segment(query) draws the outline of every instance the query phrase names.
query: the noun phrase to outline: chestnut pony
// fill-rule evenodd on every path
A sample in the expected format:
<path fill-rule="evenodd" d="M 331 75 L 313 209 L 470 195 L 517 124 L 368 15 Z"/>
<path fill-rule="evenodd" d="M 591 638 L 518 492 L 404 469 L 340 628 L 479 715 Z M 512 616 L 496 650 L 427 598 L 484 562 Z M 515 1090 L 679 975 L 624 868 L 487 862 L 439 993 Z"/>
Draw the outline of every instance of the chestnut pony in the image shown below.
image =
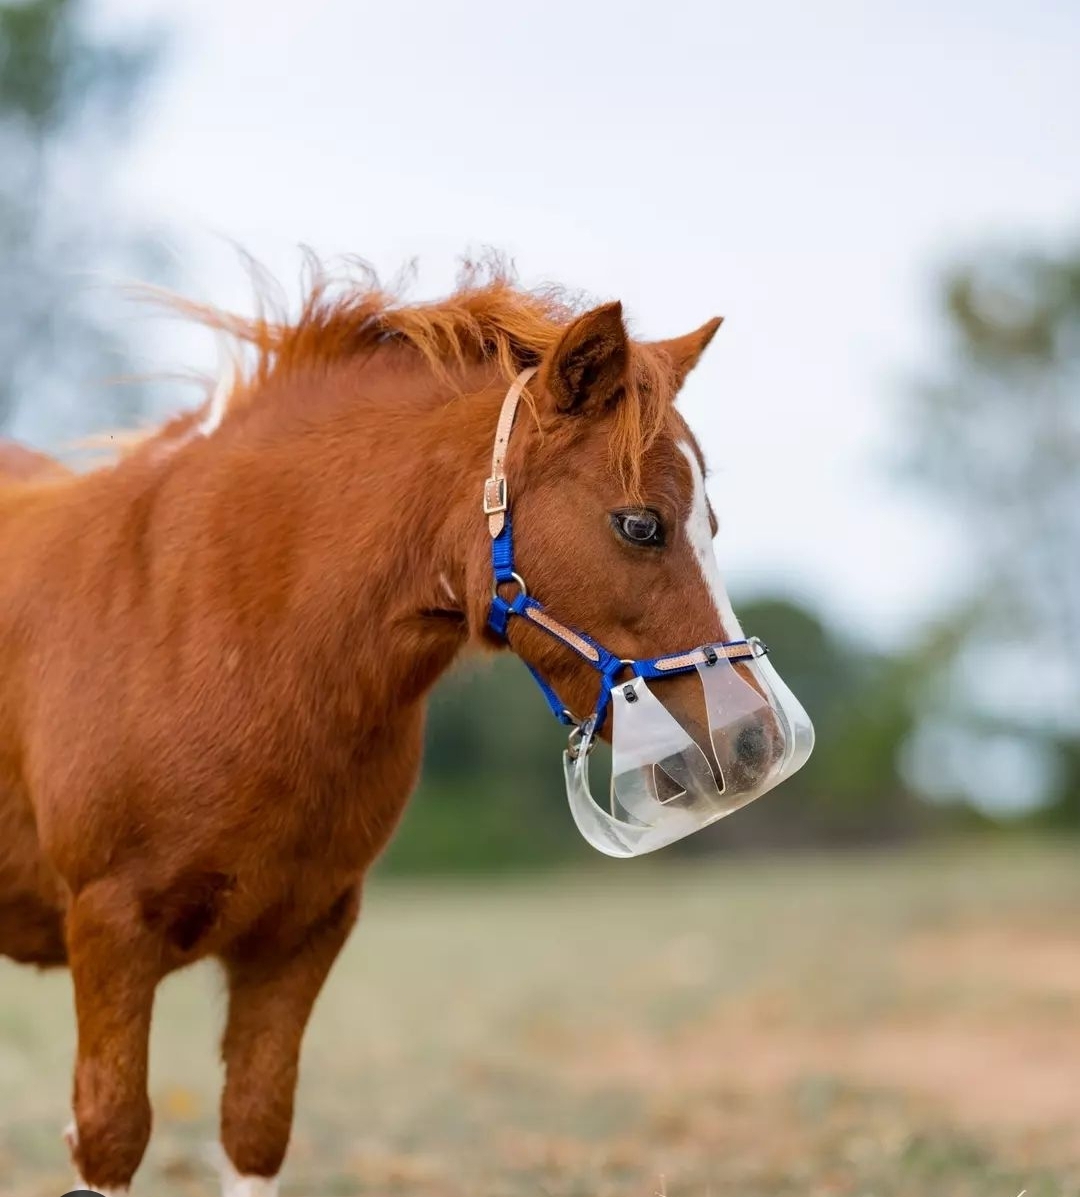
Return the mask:
<path fill-rule="evenodd" d="M 363 876 L 392 833 L 419 772 L 426 697 L 437 679 L 468 646 L 503 647 L 484 627 L 493 584 L 483 494 L 501 402 L 518 371 L 536 366 L 505 462 L 514 504 L 518 567 L 547 608 L 627 657 L 645 657 L 739 636 L 712 555 L 713 518 L 705 498 L 700 450 L 672 402 L 720 321 L 678 338 L 646 344 L 629 339 L 618 302 L 582 311 L 554 293 L 525 292 L 497 271 L 469 279 L 444 302 L 407 306 L 366 280 L 340 289 L 316 280 L 297 320 L 242 319 L 203 309 L 196 314 L 254 347 L 255 365 L 194 412 L 178 418 L 109 466 L 76 477 L 13 445 L 0 449 L 0 952 L 40 965 L 70 966 L 79 1027 L 70 1149 L 82 1183 L 106 1194 L 126 1190 L 148 1143 L 147 1046 L 155 988 L 166 974 L 209 956 L 222 961 L 229 991 L 221 1123 L 227 1197 L 270 1197 L 287 1149 L 302 1035 L 316 997 L 357 916 Z M 511 624 L 510 645 L 578 711 L 593 709 L 598 676 L 557 642 L 521 619 Z"/>

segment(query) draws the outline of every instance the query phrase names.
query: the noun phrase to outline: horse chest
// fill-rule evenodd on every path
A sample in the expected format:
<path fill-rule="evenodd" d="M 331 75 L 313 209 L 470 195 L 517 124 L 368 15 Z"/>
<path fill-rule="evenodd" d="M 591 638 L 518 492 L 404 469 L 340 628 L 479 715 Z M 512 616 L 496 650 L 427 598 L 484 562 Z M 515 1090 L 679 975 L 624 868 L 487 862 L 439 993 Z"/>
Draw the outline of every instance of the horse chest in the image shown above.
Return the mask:
<path fill-rule="evenodd" d="M 296 727 L 280 739 L 265 743 L 259 761 L 251 760 L 238 772 L 226 803 L 231 807 L 229 824 L 248 828 L 246 838 L 263 852 L 297 861 L 311 860 L 347 869 L 368 864 L 389 839 L 418 777 L 422 747 L 422 721 L 418 713 L 403 717 L 375 734 L 363 734 L 353 726 L 346 733 L 324 728 L 305 737 Z"/>

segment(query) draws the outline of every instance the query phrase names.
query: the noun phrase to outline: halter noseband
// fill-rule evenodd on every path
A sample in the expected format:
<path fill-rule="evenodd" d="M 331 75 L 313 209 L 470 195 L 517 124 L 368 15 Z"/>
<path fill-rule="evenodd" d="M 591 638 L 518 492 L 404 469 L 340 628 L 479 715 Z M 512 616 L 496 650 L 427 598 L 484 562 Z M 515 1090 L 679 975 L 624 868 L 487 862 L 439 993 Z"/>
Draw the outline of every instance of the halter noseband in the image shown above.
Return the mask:
<path fill-rule="evenodd" d="M 492 457 L 491 474 L 484 483 L 483 508 L 492 540 L 493 592 L 487 622 L 493 633 L 508 642 L 507 629 L 511 616 L 524 618 L 573 651 L 601 675 L 601 687 L 594 713 L 584 722 L 573 715 L 550 686 L 528 662 L 524 662 L 537 683 L 554 715 L 565 725 L 582 728 L 591 722 L 593 731 L 602 726 L 610 700 L 611 692 L 624 669 L 629 669 L 635 677 L 651 679 L 687 673 L 702 665 L 713 665 L 722 657 L 732 661 L 759 657 L 765 648 L 757 639 L 745 639 L 641 660 L 619 658 L 585 633 L 554 618 L 539 601 L 528 594 L 524 580 L 514 569 L 513 538 L 505 460 L 511 432 L 522 393 L 536 370 L 532 367 L 521 372 L 508 390 L 500 411 Z M 501 585 L 515 582 L 519 592 L 509 601 L 498 594 Z M 628 692 L 627 701 L 634 700 Z"/>

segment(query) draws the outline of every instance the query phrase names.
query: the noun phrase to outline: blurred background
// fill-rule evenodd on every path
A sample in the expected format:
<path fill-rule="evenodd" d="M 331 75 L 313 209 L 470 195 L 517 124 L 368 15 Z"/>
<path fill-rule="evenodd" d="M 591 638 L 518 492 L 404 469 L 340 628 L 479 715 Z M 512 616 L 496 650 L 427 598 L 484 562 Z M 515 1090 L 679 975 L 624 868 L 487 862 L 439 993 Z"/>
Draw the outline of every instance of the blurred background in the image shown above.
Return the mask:
<path fill-rule="evenodd" d="M 151 422 L 201 396 L 185 379 L 217 368 L 213 342 L 128 301 L 123 286 L 137 278 L 244 311 L 252 304 L 239 246 L 297 296 L 301 242 L 325 256 L 359 253 L 389 278 L 415 257 L 421 298 L 449 290 L 461 256 L 491 246 L 512 256 L 524 285 L 555 281 L 624 303 L 640 336 L 677 335 L 720 313 L 727 321 L 681 401 L 711 464 L 710 495 L 721 522 L 718 554 L 744 628 L 761 635 L 817 725 L 818 747 L 807 768 L 766 800 L 651 860 L 613 867 L 583 846 L 565 810 L 558 758 L 563 737 L 516 661 L 467 662 L 440 686 L 432 705 L 424 781 L 379 872 L 370 917 L 317 1018 L 295 1169 L 299 1192 L 774 1193 L 1079 1192 L 1080 954 L 1075 836 L 1080 824 L 1080 10 L 1071 0 L 664 4 L 368 4 L 315 0 L 300 9 L 235 0 L 0 0 L 0 432 L 69 457 L 88 433 Z M 61 1109 L 70 1040 L 63 980 L 36 980 L 0 963 L 0 1192 L 50 1193 L 56 1153 L 44 1112 Z M 158 1093 L 163 1139 L 149 1165 L 171 1192 L 204 1192 L 192 1145 L 212 1125 L 213 1079 L 188 1062 L 210 982 L 179 980 L 161 1054 L 174 1071 Z"/>

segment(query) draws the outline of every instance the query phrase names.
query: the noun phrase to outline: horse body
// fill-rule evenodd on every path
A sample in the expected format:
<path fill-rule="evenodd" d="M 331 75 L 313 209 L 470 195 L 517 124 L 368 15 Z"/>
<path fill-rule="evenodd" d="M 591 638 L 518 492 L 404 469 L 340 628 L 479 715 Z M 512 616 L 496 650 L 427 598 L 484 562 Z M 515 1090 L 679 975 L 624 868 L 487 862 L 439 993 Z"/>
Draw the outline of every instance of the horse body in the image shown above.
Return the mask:
<path fill-rule="evenodd" d="M 12 572 L 6 568 L 0 576 L 0 660 L 5 665 L 0 675 L 0 949 L 21 962 L 48 966 L 66 962 L 62 915 L 63 896 L 59 878 L 40 849 L 33 807 L 20 771 L 16 732 L 19 692 L 13 667 L 14 643 L 25 636 L 29 622 L 27 609 Z M 7 528 L 16 524 L 12 513 L 5 514 L 3 495 L 5 487 L 62 473 L 60 465 L 46 456 L 10 442 L 0 441 L 0 553 L 5 564 L 15 558 L 7 552 Z"/>
<path fill-rule="evenodd" d="M 348 441 L 366 452 L 348 457 L 314 434 L 309 453 L 272 429 L 247 426 L 238 445 L 229 436 L 197 437 L 159 457 L 150 443 L 116 467 L 27 495 L 0 519 L 2 554 L 17 567 L 0 582 L 3 741 L 20 770 L 4 784 L 5 808 L 30 806 L 43 850 L 72 893 L 122 881 L 158 919 L 178 962 L 227 949 L 280 907 L 281 930 L 302 930 L 351 888 L 386 841 L 414 782 L 421 748 L 423 694 L 464 642 L 461 621 L 422 613 L 438 606 L 439 545 L 417 518 L 427 487 L 443 498 L 476 473 L 459 460 L 415 459 L 388 490 L 385 477 L 369 466 L 400 433 L 400 415 L 379 409 L 377 383 L 352 414 Z M 448 419 L 447 395 L 432 394 L 434 412 Z M 246 511 L 266 513 L 265 521 L 236 517 Z"/>
<path fill-rule="evenodd" d="M 363 876 L 394 829 L 419 770 L 425 695 L 463 647 L 482 640 L 490 584 L 489 547 L 478 501 L 507 370 L 484 345 L 435 370 L 421 332 L 387 339 L 384 329 L 365 354 L 299 355 L 285 368 L 288 344 L 215 431 L 188 416 L 113 465 L 80 477 L 47 476 L 47 460 L 0 450 L 0 950 L 19 960 L 72 967 L 79 1027 L 72 1154 L 84 1181 L 113 1192 L 126 1189 L 147 1143 L 146 1044 L 154 988 L 167 973 L 208 955 L 222 960 L 230 987 L 221 1137 L 230 1163 L 226 1193 L 271 1193 L 288 1143 L 300 1040 L 313 1002 L 356 917 Z M 534 492 L 521 514 L 535 531 L 521 559 L 552 588 L 575 567 L 561 521 L 578 505 L 611 489 L 606 451 L 619 430 L 610 401 L 588 426 L 542 420 L 513 447 L 508 467 Z M 601 321 L 610 345 L 572 339 L 586 317 L 547 330 L 546 389 L 628 387 L 621 319 Z M 655 561 L 639 601 L 611 612 L 583 581 L 575 601 L 619 622 L 629 654 L 647 622 L 674 646 L 723 632 L 708 593 L 667 613 Z M 673 513 L 693 493 L 693 480 L 676 447 L 690 435 L 671 411 L 672 427 L 644 482 Z M 593 682 L 527 628 L 515 648 L 585 705 Z M 712 329 L 656 352 L 678 375 L 706 344 Z M 506 345 L 525 360 L 539 352 L 504 331 Z"/>

